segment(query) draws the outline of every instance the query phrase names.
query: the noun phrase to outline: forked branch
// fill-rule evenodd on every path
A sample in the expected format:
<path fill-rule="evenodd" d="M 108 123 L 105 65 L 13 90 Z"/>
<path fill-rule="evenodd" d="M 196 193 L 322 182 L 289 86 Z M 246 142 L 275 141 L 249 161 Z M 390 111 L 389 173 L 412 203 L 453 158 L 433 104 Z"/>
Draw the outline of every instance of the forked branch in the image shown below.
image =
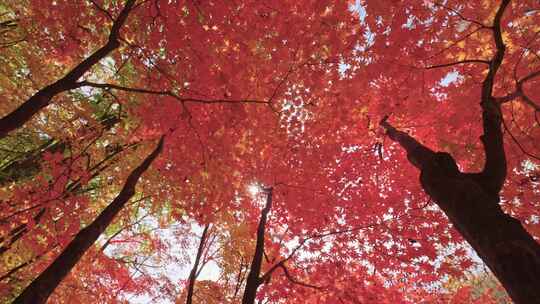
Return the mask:
<path fill-rule="evenodd" d="M 483 128 L 483 135 L 480 137 L 484 147 L 486 161 L 482 173 L 484 185 L 498 193 L 501 189 L 506 178 L 507 168 L 506 158 L 504 150 L 502 127 L 502 115 L 500 105 L 492 95 L 495 78 L 504 58 L 506 48 L 502 37 L 501 20 L 506 8 L 511 0 L 503 0 L 496 13 L 491 29 L 493 33 L 493 38 L 495 43 L 496 51 L 493 57 L 490 61 L 490 66 L 487 74 L 482 84 L 481 101 Z"/>
<path fill-rule="evenodd" d="M 36 114 L 51 103 L 52 98 L 61 93 L 78 87 L 77 81 L 96 64 L 110 53 L 120 46 L 120 29 L 125 23 L 129 14 L 132 10 L 136 1 L 134 0 L 127 0 L 125 5 L 117 18 L 113 23 L 108 39 L 107 43 L 92 54 L 76 66 L 62 78 L 40 90 L 24 102 L 16 109 L 4 117 L 0 119 L 0 138 L 4 137 L 10 132 L 20 127 L 32 118 Z"/>

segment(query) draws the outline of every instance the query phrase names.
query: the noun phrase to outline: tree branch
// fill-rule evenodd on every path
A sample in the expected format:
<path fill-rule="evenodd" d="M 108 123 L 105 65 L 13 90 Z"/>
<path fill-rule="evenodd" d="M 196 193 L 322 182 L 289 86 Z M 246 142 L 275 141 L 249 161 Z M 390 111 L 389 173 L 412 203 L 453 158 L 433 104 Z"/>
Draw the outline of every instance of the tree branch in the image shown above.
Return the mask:
<path fill-rule="evenodd" d="M 302 282 L 294 278 L 289 272 L 287 268 L 284 264 L 281 264 L 279 267 L 283 270 L 286 277 L 291 283 L 305 287 L 320 290 L 322 289 L 322 287 L 314 285 L 307 283 Z"/>
<path fill-rule="evenodd" d="M 135 3 L 135 0 L 127 0 L 126 4 L 113 24 L 109 35 L 108 42 L 76 66 L 62 78 L 40 90 L 22 104 L 16 109 L 4 117 L 0 119 L 0 138 L 4 137 L 10 132 L 20 127 L 29 120 L 37 113 L 51 103 L 52 98 L 60 93 L 74 89 L 78 87 L 77 80 L 83 76 L 87 72 L 98 62 L 120 46 L 120 29 L 124 24 Z"/>
<path fill-rule="evenodd" d="M 265 274 L 261 276 L 261 281 L 265 281 L 269 279 L 269 278 L 276 269 L 285 265 L 285 263 L 291 259 L 296 253 L 300 249 L 310 240 L 323 238 L 334 235 L 348 233 L 356 231 L 373 227 L 379 225 L 379 223 L 370 223 L 372 224 L 365 225 L 343 230 L 339 230 L 323 233 L 312 235 L 303 239 L 291 252 L 288 256 L 284 258 L 277 263 L 272 266 L 269 270 L 267 270 Z"/>
<path fill-rule="evenodd" d="M 479 63 L 486 64 L 490 65 L 490 61 L 479 59 L 471 59 L 469 60 L 463 60 L 455 62 L 445 64 L 441 64 L 437 65 L 427 66 L 426 69 L 432 69 L 446 67 L 462 64 Z"/>
<path fill-rule="evenodd" d="M 50 295 L 58 285 L 77 263 L 84 254 L 94 243 L 116 216 L 122 209 L 135 193 L 135 189 L 138 182 L 141 177 L 146 171 L 161 152 L 164 144 L 164 136 L 162 136 L 157 146 L 128 176 L 123 187 L 120 192 L 115 198 L 97 217 L 94 221 L 84 228 L 79 231 L 73 239 L 56 259 L 36 278 L 22 292 L 13 302 L 15 304 L 38 304 L 45 303 Z"/>
<path fill-rule="evenodd" d="M 533 79 L 540 76 L 540 70 L 531 73 L 523 78 L 516 82 L 516 90 L 512 93 L 502 97 L 494 98 L 497 102 L 502 104 L 513 100 L 516 98 L 521 97 L 522 100 L 536 111 L 540 111 L 540 105 L 534 101 L 524 93 L 523 88 L 524 83 Z"/>
<path fill-rule="evenodd" d="M 529 157 L 537 160 L 540 161 L 540 157 L 537 156 L 528 152 L 521 144 L 513 134 L 509 128 L 508 127 L 506 123 L 503 118 L 503 125 L 505 129 L 508 133 L 513 142 L 514 142 L 521 152 Z"/>
<path fill-rule="evenodd" d="M 117 85 L 111 84 L 103 84 L 90 82 L 85 80 L 77 83 L 77 87 L 91 87 L 103 89 L 111 89 L 128 92 L 154 95 L 167 96 L 171 97 L 183 103 L 191 102 L 196 103 L 210 104 L 225 103 L 239 103 L 241 102 L 246 103 L 265 104 L 269 104 L 271 101 L 244 99 L 246 100 L 219 99 L 200 99 L 188 97 L 181 97 L 169 90 L 167 91 L 160 91 L 148 89 L 141 88 L 137 88 L 125 87 Z"/>
<path fill-rule="evenodd" d="M 487 75 L 482 84 L 481 101 L 483 128 L 483 133 L 481 140 L 484 146 L 485 157 L 486 159 L 484 167 L 481 173 L 484 185 L 498 193 L 501 189 L 506 178 L 507 166 L 501 125 L 502 121 L 502 115 L 500 105 L 492 95 L 495 77 L 502 63 L 505 52 L 505 47 L 502 36 L 501 24 L 501 20 L 505 10 L 511 0 L 503 0 L 494 18 L 492 29 L 496 48 L 496 52 L 490 62 L 491 62 Z"/>
<path fill-rule="evenodd" d="M 408 134 L 404 132 L 398 130 L 391 125 L 387 122 L 388 116 L 386 116 L 380 121 L 380 125 L 386 130 L 386 134 L 390 137 L 389 138 L 398 143 L 405 149 L 407 153 L 407 157 L 412 164 L 416 167 L 421 170 L 426 167 L 432 162 L 435 157 L 435 152 L 421 144 L 415 139 Z"/>

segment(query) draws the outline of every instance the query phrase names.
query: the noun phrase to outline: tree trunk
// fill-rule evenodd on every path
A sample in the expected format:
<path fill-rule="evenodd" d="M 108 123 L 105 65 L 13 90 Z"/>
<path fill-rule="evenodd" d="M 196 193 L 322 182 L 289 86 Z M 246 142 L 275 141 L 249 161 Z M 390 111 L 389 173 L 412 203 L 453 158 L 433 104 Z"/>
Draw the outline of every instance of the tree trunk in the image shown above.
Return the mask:
<path fill-rule="evenodd" d="M 40 90 L 27 100 L 11 113 L 0 119 L 0 139 L 6 136 L 10 132 L 20 127 L 29 120 L 42 109 L 50 104 L 52 98 L 58 94 L 67 91 L 77 88 L 81 86 L 77 81 L 97 63 L 111 52 L 120 46 L 120 30 L 134 6 L 136 0 L 127 0 L 123 9 L 113 24 L 109 37 L 108 42 L 75 67 L 62 78 Z"/>
<path fill-rule="evenodd" d="M 454 176 L 449 176 L 437 168 L 433 170 L 423 170 L 421 176 L 421 183 L 425 190 L 446 214 L 455 227 L 468 242 L 501 282 L 515 303 L 537 303 L 540 299 L 540 246 L 524 228 L 519 221 L 503 212 L 499 205 L 499 198 L 496 194 L 487 192 L 471 175 L 461 174 Z"/>
<path fill-rule="evenodd" d="M 461 173 L 452 155 L 442 152 L 435 152 L 424 146 L 407 134 L 397 130 L 383 119 L 381 123 L 390 138 L 398 143 L 406 150 L 409 161 L 421 171 L 420 180 L 424 189 L 444 212 L 455 227 L 474 249 L 499 280 L 515 303 L 520 304 L 538 303 L 540 296 L 540 246 L 524 228 L 518 220 L 504 213 L 499 205 L 500 199 L 499 194 L 504 184 L 507 172 L 507 165 L 501 124 L 503 118 L 500 104 L 492 94 L 496 75 L 504 58 L 505 48 L 501 27 L 501 20 L 511 0 L 502 0 L 493 20 L 493 25 L 489 28 L 492 32 L 496 51 L 489 63 L 489 67 L 481 88 L 481 101 L 483 134 L 480 138 L 484 148 L 485 162 L 483 170 L 478 173 Z"/>
<path fill-rule="evenodd" d="M 1 256 L 10 249 L 13 244 L 20 239 L 27 233 L 29 232 L 28 224 L 24 223 L 26 224 L 21 224 L 9 231 L 6 236 L 0 236 L 0 255 Z M 90 180 L 97 176 L 110 165 L 105 165 L 100 168 L 100 165 L 109 160 L 116 155 L 124 149 L 120 149 L 108 155 L 92 168 L 98 169 L 90 175 Z M 83 186 L 79 179 L 67 186 L 67 188 L 64 193 L 59 199 L 61 200 L 67 197 L 71 193 L 73 193 L 81 189 Z M 42 207 L 36 214 L 33 218 L 34 223 L 38 225 L 43 217 L 43 215 L 47 212 L 48 208 Z"/>
<path fill-rule="evenodd" d="M 195 282 L 196 280 L 200 262 L 201 257 L 204 250 L 205 242 L 206 242 L 207 234 L 210 224 L 207 224 L 204 229 L 202 234 L 195 260 L 194 264 L 189 276 L 188 287 L 187 297 L 186 300 L 186 304 L 191 304 L 192 302 L 193 295 Z"/>
<path fill-rule="evenodd" d="M 91 224 L 81 230 L 54 261 L 15 299 L 14 304 L 38 304 L 45 303 L 49 296 L 63 279 L 75 265 L 86 251 L 90 248 L 124 206 L 135 193 L 135 188 L 138 181 L 142 175 L 150 166 L 160 153 L 163 146 L 164 137 L 162 136 L 157 146 L 151 154 L 136 168 L 129 175 L 121 191 L 117 196 L 99 215 Z"/>
<path fill-rule="evenodd" d="M 400 144 L 407 152 L 408 159 L 421 170 L 420 181 L 425 191 L 445 213 L 453 225 L 468 242 L 497 277 L 515 303 L 520 304 L 536 303 L 540 297 L 540 246 L 524 228 L 518 220 L 504 213 L 499 205 L 499 188 L 493 186 L 492 176 L 488 176 L 483 173 L 460 173 L 453 158 L 448 153 L 440 152 L 435 152 L 422 145 L 407 134 L 397 130 L 383 120 L 382 125 L 386 128 L 388 136 Z"/>
<path fill-rule="evenodd" d="M 264 253 L 264 244 L 265 232 L 267 217 L 270 211 L 272 203 L 272 188 L 264 189 L 267 194 L 266 204 L 262 211 L 257 231 L 257 236 L 255 252 L 253 258 L 250 269 L 247 279 L 242 301 L 242 304 L 254 304 L 258 287 L 261 285 L 262 281 L 260 277 L 260 272 L 262 264 L 262 260 Z"/>

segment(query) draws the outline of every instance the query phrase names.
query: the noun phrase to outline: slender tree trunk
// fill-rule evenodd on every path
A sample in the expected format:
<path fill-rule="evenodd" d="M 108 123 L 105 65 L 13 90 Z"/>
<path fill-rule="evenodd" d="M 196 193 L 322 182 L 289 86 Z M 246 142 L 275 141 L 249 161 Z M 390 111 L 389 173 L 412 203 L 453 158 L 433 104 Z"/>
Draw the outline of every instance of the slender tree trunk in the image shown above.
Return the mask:
<path fill-rule="evenodd" d="M 235 290 L 233 295 L 233 299 L 236 300 L 237 295 L 244 280 L 244 269 L 247 264 L 244 264 L 244 259 L 242 255 L 241 257 L 240 266 L 238 274 L 237 279 L 235 286 Z"/>
<path fill-rule="evenodd" d="M 108 42 L 75 67 L 62 78 L 40 90 L 27 100 L 11 113 L 0 119 L 0 139 L 4 137 L 10 132 L 20 127 L 29 120 L 42 109 L 50 104 L 52 98 L 58 94 L 67 91 L 77 88 L 81 86 L 77 81 L 98 62 L 120 46 L 120 30 L 134 6 L 136 0 L 127 0 L 123 9 L 113 24 L 109 37 Z"/>
<path fill-rule="evenodd" d="M 0 237 L 0 256 L 1 256 L 10 249 L 13 244 L 20 239 L 27 233 L 29 232 L 28 224 L 21 224 L 8 232 L 6 236 Z M 98 169 L 91 175 L 90 179 L 94 178 L 107 168 L 110 164 L 101 167 L 102 164 L 111 159 L 116 155 L 120 153 L 124 149 L 121 149 L 110 154 L 100 161 L 97 165 L 93 166 L 93 169 Z M 80 180 L 78 180 L 68 186 L 64 194 L 59 199 L 63 199 L 69 195 L 69 194 L 81 189 L 82 187 Z M 43 215 L 47 212 L 48 208 L 42 207 L 36 214 L 33 218 L 34 223 L 38 225 L 43 217 Z"/>
<path fill-rule="evenodd" d="M 121 191 L 117 196 L 99 215 L 91 224 L 81 230 L 54 261 L 15 299 L 14 304 L 38 304 L 45 303 L 49 296 L 63 279 L 75 265 L 86 251 L 90 248 L 124 206 L 135 193 L 135 188 L 138 181 L 142 175 L 150 166 L 160 153 L 163 146 L 164 137 L 162 136 L 158 144 L 152 153 L 146 157 L 144 161 L 130 173 Z"/>
<path fill-rule="evenodd" d="M 247 279 L 242 301 L 242 304 L 254 304 L 258 287 L 262 284 L 260 274 L 264 252 L 264 245 L 265 233 L 267 218 L 272 206 L 272 187 L 264 190 L 267 195 L 266 204 L 262 211 L 257 231 L 257 237 L 255 251 Z"/>
<path fill-rule="evenodd" d="M 188 287 L 187 297 L 186 300 L 186 304 L 191 304 L 192 302 L 193 295 L 195 282 L 196 280 L 200 262 L 201 257 L 204 250 L 207 234 L 210 224 L 207 224 L 204 229 L 200 240 L 199 245 L 194 264 L 189 276 Z"/>

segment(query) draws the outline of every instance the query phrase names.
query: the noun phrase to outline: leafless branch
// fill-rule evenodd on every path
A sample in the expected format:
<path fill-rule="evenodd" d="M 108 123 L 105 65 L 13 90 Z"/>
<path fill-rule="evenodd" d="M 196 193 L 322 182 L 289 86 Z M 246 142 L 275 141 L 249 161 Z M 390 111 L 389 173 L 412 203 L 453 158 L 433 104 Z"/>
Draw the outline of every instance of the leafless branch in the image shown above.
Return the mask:
<path fill-rule="evenodd" d="M 428 66 L 427 65 L 426 69 L 432 69 L 446 67 L 462 64 L 479 63 L 485 64 L 489 65 L 490 63 L 489 61 L 480 59 L 472 59 L 468 60 L 463 60 L 455 62 L 443 64 Z"/>
<path fill-rule="evenodd" d="M 187 103 L 189 102 L 194 103 L 211 104 L 226 103 L 235 104 L 242 103 L 265 104 L 269 104 L 270 101 L 259 100 L 245 99 L 236 100 L 230 99 L 202 99 L 187 97 L 182 97 L 169 90 L 165 91 L 161 91 L 148 89 L 138 88 L 125 87 L 117 85 L 111 84 L 94 83 L 89 81 L 82 81 L 77 83 L 79 87 L 91 87 L 105 89 L 111 89 L 128 92 L 154 95 L 167 96 L 171 97 L 183 103 Z"/>
<path fill-rule="evenodd" d="M 286 278 L 292 283 L 298 285 L 309 288 L 318 289 L 318 290 L 322 289 L 322 287 L 314 285 L 307 283 L 302 282 L 294 278 L 289 272 L 286 266 L 282 264 L 279 266 L 283 271 L 284 273 Z"/>

